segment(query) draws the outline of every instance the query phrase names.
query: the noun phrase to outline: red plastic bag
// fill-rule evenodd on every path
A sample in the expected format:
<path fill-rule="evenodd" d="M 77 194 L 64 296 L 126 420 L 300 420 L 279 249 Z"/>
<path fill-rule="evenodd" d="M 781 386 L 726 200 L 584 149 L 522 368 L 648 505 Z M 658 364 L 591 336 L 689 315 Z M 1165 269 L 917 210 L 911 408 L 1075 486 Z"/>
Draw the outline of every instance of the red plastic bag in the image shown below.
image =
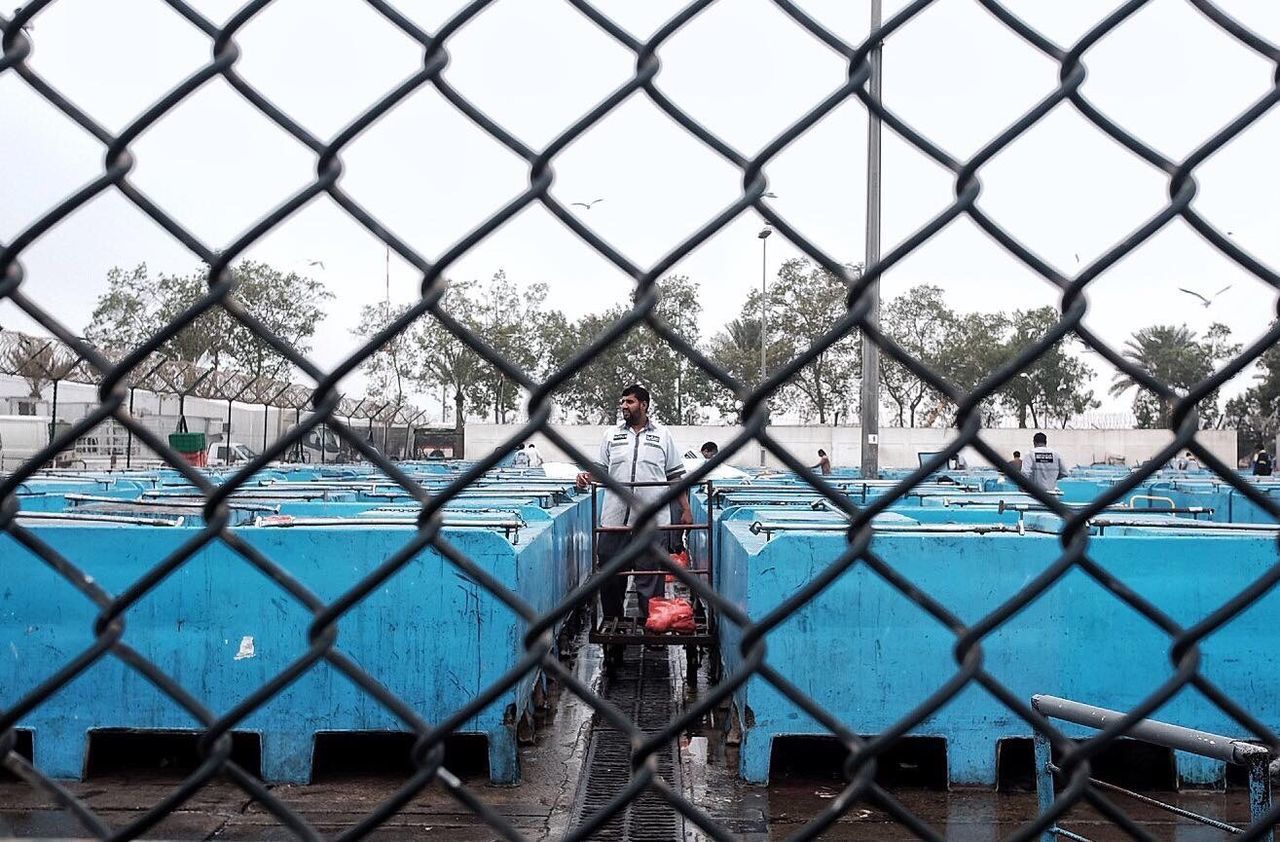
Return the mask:
<path fill-rule="evenodd" d="M 692 606 L 688 600 L 655 597 L 649 600 L 649 612 L 645 627 L 647 632 L 657 634 L 672 632 L 679 634 L 690 634 L 696 630 Z"/>
<path fill-rule="evenodd" d="M 670 560 L 676 564 L 687 569 L 689 566 L 689 559 L 688 552 L 682 549 L 678 552 L 670 554 Z M 676 581 L 676 577 L 672 574 L 666 574 L 665 581 L 669 583 Z"/>

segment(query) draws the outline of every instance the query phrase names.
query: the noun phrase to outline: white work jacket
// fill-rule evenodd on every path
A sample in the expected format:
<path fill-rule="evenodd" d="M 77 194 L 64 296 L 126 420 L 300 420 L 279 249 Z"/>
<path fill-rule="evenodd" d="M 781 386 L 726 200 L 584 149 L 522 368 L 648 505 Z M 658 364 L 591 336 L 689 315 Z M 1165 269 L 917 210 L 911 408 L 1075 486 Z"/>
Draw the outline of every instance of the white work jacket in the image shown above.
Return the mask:
<path fill-rule="evenodd" d="M 664 426 L 650 422 L 638 433 L 625 423 L 610 429 L 602 441 L 597 461 L 600 470 L 619 482 L 664 482 L 677 479 L 685 474 L 683 460 L 673 438 Z M 599 522 L 600 526 L 626 526 L 634 524 L 634 513 L 618 495 L 606 491 Z M 658 499 L 669 490 L 666 486 L 633 487 L 632 492 L 640 501 L 651 502 Z M 653 520 L 659 525 L 671 525 L 670 506 L 664 506 Z"/>

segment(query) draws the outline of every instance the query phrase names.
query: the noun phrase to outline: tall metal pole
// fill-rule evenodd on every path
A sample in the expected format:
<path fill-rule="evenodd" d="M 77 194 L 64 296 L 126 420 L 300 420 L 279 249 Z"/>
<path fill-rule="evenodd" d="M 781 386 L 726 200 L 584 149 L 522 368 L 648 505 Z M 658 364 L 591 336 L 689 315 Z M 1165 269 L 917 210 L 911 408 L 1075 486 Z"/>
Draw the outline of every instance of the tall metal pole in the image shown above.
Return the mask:
<path fill-rule="evenodd" d="M 760 382 L 762 386 L 767 376 L 767 252 L 767 240 L 773 230 L 767 225 L 757 234 L 762 244 L 762 278 L 761 301 L 760 358 Z M 766 463 L 766 449 L 761 445 L 760 454 L 760 466 L 764 467 Z"/>
<path fill-rule="evenodd" d="M 879 349 L 864 333 L 862 339 L 862 378 L 860 394 L 861 430 L 862 437 L 860 470 L 862 478 L 876 478 L 879 470 L 878 440 L 879 428 L 879 382 L 880 370 Z M 865 270 L 875 265 L 880 259 L 881 197 L 881 121 L 875 113 L 869 111 L 867 177 L 867 198 Z M 877 44 L 870 54 L 870 94 L 878 101 L 882 96 L 882 45 Z M 868 286 L 867 293 L 872 306 L 867 320 L 878 326 L 880 311 L 880 286 L 878 278 Z M 881 25 L 882 15 L 881 0 L 871 0 L 870 30 L 873 38 Z"/>
<path fill-rule="evenodd" d="M 131 463 L 133 436 L 133 432 L 131 427 L 126 427 L 126 469 L 131 469 Z M 133 416 L 135 387 L 130 386 L 129 391 L 129 413 L 131 417 Z"/>

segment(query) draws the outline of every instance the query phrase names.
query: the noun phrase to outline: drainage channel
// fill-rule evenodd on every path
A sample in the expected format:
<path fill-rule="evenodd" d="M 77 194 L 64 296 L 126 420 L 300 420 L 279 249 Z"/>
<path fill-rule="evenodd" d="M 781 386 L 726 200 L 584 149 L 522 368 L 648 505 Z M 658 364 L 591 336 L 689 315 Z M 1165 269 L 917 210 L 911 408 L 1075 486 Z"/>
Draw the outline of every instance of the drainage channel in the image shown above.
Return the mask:
<path fill-rule="evenodd" d="M 669 723 L 673 715 L 672 673 L 667 651 L 647 651 L 638 647 L 628 647 L 623 661 L 605 682 L 603 696 L 624 713 L 646 734 L 656 733 Z M 631 781 L 631 746 L 627 736 L 597 716 L 593 724 L 584 775 L 580 779 L 575 812 L 575 825 L 580 825 L 605 807 Z M 593 834 L 592 839 L 614 842 L 671 842 L 684 839 L 683 817 L 652 789 L 648 787 Z M 674 744 L 656 755 L 658 775 L 679 793 L 680 787 L 677 748 Z"/>

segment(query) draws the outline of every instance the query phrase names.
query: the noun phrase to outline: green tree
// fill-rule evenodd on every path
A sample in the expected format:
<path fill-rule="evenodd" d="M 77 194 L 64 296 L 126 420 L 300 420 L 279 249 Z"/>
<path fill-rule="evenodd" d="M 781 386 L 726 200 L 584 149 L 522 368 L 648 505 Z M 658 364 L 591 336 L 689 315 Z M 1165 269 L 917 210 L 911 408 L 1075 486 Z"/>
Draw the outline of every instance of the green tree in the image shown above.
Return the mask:
<path fill-rule="evenodd" d="M 971 392 L 1006 361 L 1008 352 L 1007 340 L 1011 326 L 1009 316 L 1002 312 L 989 313 L 970 313 L 957 316 L 947 332 L 940 356 L 941 364 L 939 371 L 947 381 L 965 393 Z M 936 400 L 927 406 L 925 426 L 956 423 L 957 405 L 938 394 Z M 983 426 L 995 426 L 1003 414 L 998 397 L 992 396 L 985 399 L 978 408 Z"/>
<path fill-rule="evenodd" d="M 186 275 L 151 274 L 144 263 L 127 272 L 117 267 L 108 272 L 108 291 L 98 298 L 84 336 L 116 359 L 134 350 L 171 323 L 207 292 L 207 273 L 197 272 Z M 237 283 L 228 306 L 244 310 L 283 342 L 304 353 L 310 350 L 309 343 L 324 312 L 321 305 L 332 296 L 318 280 L 279 270 L 264 263 L 246 260 L 231 267 Z M 222 307 L 215 307 L 187 326 L 164 347 L 173 359 L 243 372 L 254 377 L 276 378 L 289 366 L 274 349 Z"/>
<path fill-rule="evenodd" d="M 1029 415 L 1033 426 L 1038 428 L 1055 422 L 1064 428 L 1073 416 L 1101 406 L 1093 397 L 1093 391 L 1084 385 L 1093 378 L 1093 371 L 1080 360 L 1067 353 L 1070 337 L 1056 343 L 1023 369 L 998 394 L 998 402 L 1017 417 L 1019 428 L 1026 428 Z M 1045 336 L 1059 321 L 1060 315 L 1056 307 L 1046 306 L 1028 311 L 1014 311 L 1010 320 L 1011 334 L 1004 346 L 1005 359 L 1014 360 Z"/>
<path fill-rule="evenodd" d="M 616 417 L 619 392 L 628 384 L 638 381 L 649 389 L 653 398 L 651 410 L 661 422 L 673 424 L 696 424 L 704 420 L 705 408 L 715 401 L 715 390 L 709 377 L 644 324 L 634 328 L 598 355 L 561 387 L 560 402 L 585 422 L 611 424 Z M 671 276 L 658 281 L 659 300 L 655 313 L 695 348 L 701 340 L 701 311 L 697 285 L 684 276 Z M 628 308 L 618 304 L 599 314 L 590 314 L 578 320 L 567 333 L 572 337 L 595 337 L 622 318 Z M 556 359 L 561 363 L 577 350 L 578 345 L 563 341 L 557 349 Z"/>
<path fill-rule="evenodd" d="M 775 323 L 781 339 L 783 359 L 792 359 L 815 345 L 847 312 L 846 299 L 848 289 L 842 279 L 805 259 L 792 259 L 784 262 L 769 290 L 769 311 L 775 315 Z M 861 369 L 859 335 L 856 331 L 847 334 L 817 355 L 814 360 L 795 373 L 783 390 L 783 401 L 807 420 L 815 418 L 821 424 L 837 421 L 837 416 L 856 408 L 856 395 Z M 862 267 L 851 267 L 851 271 L 858 274 Z"/>
<path fill-rule="evenodd" d="M 415 339 L 420 327 L 416 322 L 388 340 L 362 362 L 361 369 L 368 379 L 367 395 L 381 403 L 389 404 L 392 412 L 405 407 L 407 394 L 415 389 L 423 366 L 421 346 Z M 352 334 L 368 339 L 408 311 L 408 305 L 394 305 L 384 301 L 362 306 L 360 322 Z"/>
<path fill-rule="evenodd" d="M 584 423 L 609 424 L 616 420 L 619 391 L 632 382 L 645 382 L 647 378 L 637 359 L 630 352 L 646 342 L 657 341 L 644 327 L 634 329 L 598 353 L 562 385 L 557 396 L 558 402 Z M 562 364 L 580 349 L 577 339 L 587 340 L 603 333 L 625 313 L 625 308 L 617 304 L 601 313 L 585 315 L 573 323 L 558 351 L 558 359 Z"/>
<path fill-rule="evenodd" d="M 757 388 L 761 382 L 760 295 L 758 291 L 752 291 L 737 318 L 730 321 L 710 339 L 707 356 L 751 389 Z M 726 389 L 716 389 L 713 399 L 713 405 L 723 419 L 738 421 L 741 410 L 741 401 Z M 767 349 L 766 369 L 775 372 L 785 361 L 786 346 L 781 338 L 781 332 L 770 331 L 770 343 Z M 776 392 L 769 400 L 770 412 L 777 412 L 783 405 L 781 395 Z M 756 316 L 746 316 L 754 312 Z"/>
<path fill-rule="evenodd" d="M 108 290 L 97 299 L 90 323 L 84 330 L 85 338 L 111 356 L 118 357 L 137 347 L 154 334 L 157 321 L 157 314 L 162 304 L 163 277 L 156 281 L 151 280 L 146 263 L 141 263 L 128 272 L 118 267 L 111 268 L 107 275 Z"/>
<path fill-rule="evenodd" d="M 650 373 L 650 382 L 656 386 L 663 399 L 659 403 L 659 417 L 675 424 L 700 424 L 706 419 L 705 409 L 713 400 L 713 395 L 718 389 L 708 375 L 666 341 L 653 334 L 653 341 L 644 347 Z M 690 345 L 700 349 L 702 342 L 701 326 L 702 314 L 698 285 L 682 274 L 662 278 L 657 284 L 660 296 L 656 310 L 657 316 Z"/>
<path fill-rule="evenodd" d="M 323 303 L 334 298 L 321 281 L 289 271 L 282 271 L 262 262 L 243 260 L 232 267 L 238 283 L 232 298 L 273 335 L 304 354 L 310 351 L 310 342 L 320 321 L 324 316 Z M 288 363 L 252 330 L 238 320 L 228 318 L 229 330 L 225 338 L 225 353 L 233 362 L 236 369 L 256 377 L 280 378 L 289 367 Z"/>
<path fill-rule="evenodd" d="M 1122 352 L 1127 360 L 1180 395 L 1185 395 L 1213 372 L 1215 364 L 1239 352 L 1241 346 L 1229 342 L 1230 330 L 1225 324 L 1213 323 L 1201 339 L 1186 326 L 1156 325 L 1137 330 L 1126 342 Z M 1139 428 L 1169 428 L 1176 399 L 1163 399 L 1141 388 L 1137 382 L 1121 371 L 1115 375 L 1109 392 L 1117 397 L 1132 389 L 1137 388 L 1133 406 Z M 1216 390 L 1198 404 L 1197 409 L 1201 428 L 1212 427 L 1219 417 L 1218 395 Z"/>
<path fill-rule="evenodd" d="M 475 392 L 470 388 L 478 379 L 489 376 L 488 367 L 477 354 L 445 328 L 439 320 L 429 315 L 418 322 L 413 338 L 421 365 L 417 378 L 423 384 L 436 384 L 453 396 L 456 429 L 463 431 L 468 408 L 468 395 L 474 402 Z M 452 283 L 446 290 L 440 302 L 442 309 L 464 325 L 474 323 L 474 282 Z M 471 408 L 484 413 L 485 406 L 476 407 L 472 402 Z"/>
<path fill-rule="evenodd" d="M 556 344 L 555 328 L 564 324 L 563 317 L 543 309 L 548 287 L 544 282 L 521 287 L 509 280 L 500 269 L 486 284 L 469 288 L 472 301 L 465 324 L 498 353 L 534 377 L 544 374 L 550 364 Z M 519 402 L 519 388 L 496 368 L 488 367 L 487 375 L 476 380 L 469 387 L 470 402 L 475 412 L 484 407 L 491 409 L 494 423 L 506 423 L 511 420 Z"/>
<path fill-rule="evenodd" d="M 769 286 L 766 298 L 767 374 L 771 374 L 811 347 L 846 314 L 847 287 L 840 278 L 804 259 L 786 260 Z M 861 369 L 857 332 L 852 332 L 818 354 L 769 399 L 771 412 L 785 409 L 821 423 L 835 422 L 840 414 L 856 406 L 856 386 Z M 708 349 L 709 357 L 753 389 L 761 383 L 760 356 L 761 293 L 750 291 L 737 317 L 711 339 Z M 741 406 L 735 397 L 724 392 L 713 397 L 713 402 L 723 417 L 737 418 Z"/>
<path fill-rule="evenodd" d="M 1251 455 L 1260 446 L 1271 449 L 1280 430 L 1280 346 L 1272 345 L 1257 360 L 1256 384 L 1226 403 L 1223 424 L 1237 430 L 1238 455 L 1242 457 Z"/>
<path fill-rule="evenodd" d="M 1227 401 L 1222 420 L 1224 426 L 1237 430 L 1237 458 L 1244 458 L 1252 455 L 1259 446 L 1271 450 L 1280 426 L 1274 406 L 1267 406 L 1262 397 L 1258 387 L 1252 387 L 1240 395 Z"/>
<path fill-rule="evenodd" d="M 919 285 L 888 301 L 881 311 L 880 330 L 914 357 L 933 370 L 942 371 L 946 366 L 945 352 L 948 346 L 948 335 L 955 329 L 956 315 L 945 303 L 941 288 L 930 285 Z M 904 365 L 888 355 L 881 355 L 881 381 L 884 392 L 895 407 L 896 427 L 915 427 L 922 405 L 936 404 L 940 396 Z"/>

